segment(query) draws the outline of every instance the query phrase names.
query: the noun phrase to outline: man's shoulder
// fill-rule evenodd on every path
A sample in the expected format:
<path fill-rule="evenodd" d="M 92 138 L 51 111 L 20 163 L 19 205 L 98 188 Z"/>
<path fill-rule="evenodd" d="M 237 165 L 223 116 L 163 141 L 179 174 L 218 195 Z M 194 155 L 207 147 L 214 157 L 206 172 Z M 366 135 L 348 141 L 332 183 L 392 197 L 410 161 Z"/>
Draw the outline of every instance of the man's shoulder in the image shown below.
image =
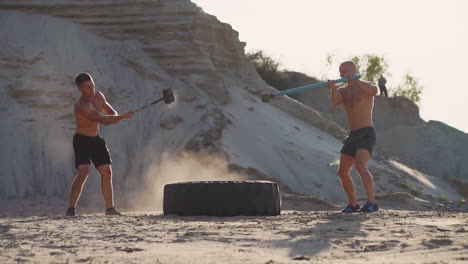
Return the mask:
<path fill-rule="evenodd" d="M 100 91 L 96 91 L 95 93 L 95 97 L 99 99 L 105 99 L 105 98 L 104 94 Z"/>
<path fill-rule="evenodd" d="M 74 113 L 76 117 L 77 115 L 77 117 L 82 115 L 83 110 L 84 106 L 83 102 L 80 101 L 82 100 L 78 100 L 74 105 Z"/>
<path fill-rule="evenodd" d="M 78 108 L 82 107 L 83 104 L 79 98 L 75 103 L 74 106 L 75 110 L 80 109 Z"/>
<path fill-rule="evenodd" d="M 346 92 L 348 90 L 348 86 L 346 85 L 344 86 L 342 86 L 337 89 L 337 91 L 342 92 Z"/>
<path fill-rule="evenodd" d="M 88 110 L 89 108 L 90 110 L 90 105 L 88 103 L 81 101 L 83 100 L 79 100 L 75 103 L 75 107 L 74 108 L 77 113 Z"/>

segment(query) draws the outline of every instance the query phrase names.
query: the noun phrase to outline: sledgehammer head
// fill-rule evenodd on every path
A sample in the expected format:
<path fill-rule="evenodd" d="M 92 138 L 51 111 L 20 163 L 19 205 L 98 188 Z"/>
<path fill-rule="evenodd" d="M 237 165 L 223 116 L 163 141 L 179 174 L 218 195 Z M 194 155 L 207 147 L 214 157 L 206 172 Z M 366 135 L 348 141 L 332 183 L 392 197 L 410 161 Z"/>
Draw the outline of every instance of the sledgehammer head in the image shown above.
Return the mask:
<path fill-rule="evenodd" d="M 267 103 L 270 102 L 271 97 L 272 97 L 270 93 L 266 92 L 261 94 L 261 99 L 263 103 Z"/>
<path fill-rule="evenodd" d="M 165 89 L 161 92 L 163 93 L 163 97 L 165 104 L 170 104 L 174 102 L 175 100 L 174 94 L 173 93 L 171 89 Z"/>

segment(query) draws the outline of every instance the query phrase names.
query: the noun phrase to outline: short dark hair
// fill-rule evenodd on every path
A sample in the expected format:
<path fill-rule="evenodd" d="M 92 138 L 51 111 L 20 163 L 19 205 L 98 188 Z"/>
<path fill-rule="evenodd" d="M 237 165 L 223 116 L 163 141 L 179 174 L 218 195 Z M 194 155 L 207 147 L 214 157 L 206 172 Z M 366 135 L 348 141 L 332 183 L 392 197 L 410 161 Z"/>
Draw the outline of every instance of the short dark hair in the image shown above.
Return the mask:
<path fill-rule="evenodd" d="M 91 75 L 88 73 L 84 72 L 79 74 L 75 77 L 75 82 L 78 87 L 84 82 L 87 81 L 91 81 L 92 79 Z"/>

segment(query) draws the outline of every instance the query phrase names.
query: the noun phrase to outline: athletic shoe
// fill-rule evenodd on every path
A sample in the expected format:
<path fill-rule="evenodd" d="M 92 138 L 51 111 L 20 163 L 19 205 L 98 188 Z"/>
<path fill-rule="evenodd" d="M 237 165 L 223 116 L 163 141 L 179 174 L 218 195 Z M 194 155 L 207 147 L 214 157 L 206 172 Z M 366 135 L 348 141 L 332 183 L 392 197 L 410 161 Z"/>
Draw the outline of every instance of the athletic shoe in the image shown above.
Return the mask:
<path fill-rule="evenodd" d="M 374 212 L 379 210 L 379 207 L 377 203 L 373 204 L 368 201 L 367 201 L 363 207 L 358 211 L 361 212 Z"/>
<path fill-rule="evenodd" d="M 105 215 L 114 216 L 122 216 L 122 214 L 118 211 L 114 208 L 116 207 L 110 207 L 112 208 L 107 208 L 105 212 Z"/>
<path fill-rule="evenodd" d="M 361 208 L 359 204 L 358 204 L 354 207 L 349 204 L 342 210 L 342 212 L 347 213 L 349 213 L 358 212 L 360 209 Z"/>
<path fill-rule="evenodd" d="M 68 208 L 66 212 L 66 216 L 76 216 L 76 209 L 74 208 Z"/>

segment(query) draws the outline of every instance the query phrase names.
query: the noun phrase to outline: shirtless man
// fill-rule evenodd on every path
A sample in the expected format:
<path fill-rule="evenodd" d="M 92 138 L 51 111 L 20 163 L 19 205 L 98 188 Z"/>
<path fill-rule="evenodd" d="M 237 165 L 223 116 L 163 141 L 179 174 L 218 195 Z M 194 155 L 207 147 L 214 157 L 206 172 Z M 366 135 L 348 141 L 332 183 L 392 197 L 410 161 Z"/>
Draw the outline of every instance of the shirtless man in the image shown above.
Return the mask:
<path fill-rule="evenodd" d="M 367 168 L 367 164 L 370 159 L 373 148 L 376 142 L 376 135 L 373 127 L 372 114 L 374 103 L 374 98 L 377 94 L 378 90 L 372 83 L 355 79 L 347 82 L 347 86 L 339 89 L 334 83 L 330 82 L 326 85 L 330 90 L 330 101 L 336 108 L 342 104 L 347 117 L 351 132 L 344 142 L 344 145 L 341 151 L 340 163 L 338 173 L 340 179 L 344 190 L 348 198 L 348 206 L 341 211 L 347 213 L 358 212 L 372 212 L 378 210 L 378 205 L 375 200 L 374 195 L 374 186 L 373 177 Z M 354 165 L 362 180 L 367 196 L 368 200 L 362 208 L 360 206 L 356 198 L 355 186 L 349 172 Z M 351 61 L 346 61 L 341 64 L 339 68 L 341 77 L 350 79 L 353 75 L 357 74 L 357 66 Z"/>
<path fill-rule="evenodd" d="M 101 176 L 101 191 L 106 205 L 105 215 L 122 215 L 114 208 L 113 195 L 111 158 L 105 142 L 99 135 L 99 124 L 109 125 L 117 123 L 124 119 L 128 119 L 133 117 L 134 113 L 130 111 L 120 116 L 105 99 L 104 95 L 100 92 L 95 90 L 95 84 L 90 74 L 86 73 L 81 73 L 75 78 L 75 82 L 81 94 L 81 96 L 74 106 L 74 110 L 77 127 L 76 132 L 73 138 L 73 145 L 75 156 L 75 165 L 77 169 L 77 174 L 72 185 L 69 203 L 69 207 L 66 212 L 66 216 L 76 216 L 75 209 L 81 194 L 83 186 L 89 174 L 92 161 Z M 100 114 L 105 112 L 105 115 Z"/>

